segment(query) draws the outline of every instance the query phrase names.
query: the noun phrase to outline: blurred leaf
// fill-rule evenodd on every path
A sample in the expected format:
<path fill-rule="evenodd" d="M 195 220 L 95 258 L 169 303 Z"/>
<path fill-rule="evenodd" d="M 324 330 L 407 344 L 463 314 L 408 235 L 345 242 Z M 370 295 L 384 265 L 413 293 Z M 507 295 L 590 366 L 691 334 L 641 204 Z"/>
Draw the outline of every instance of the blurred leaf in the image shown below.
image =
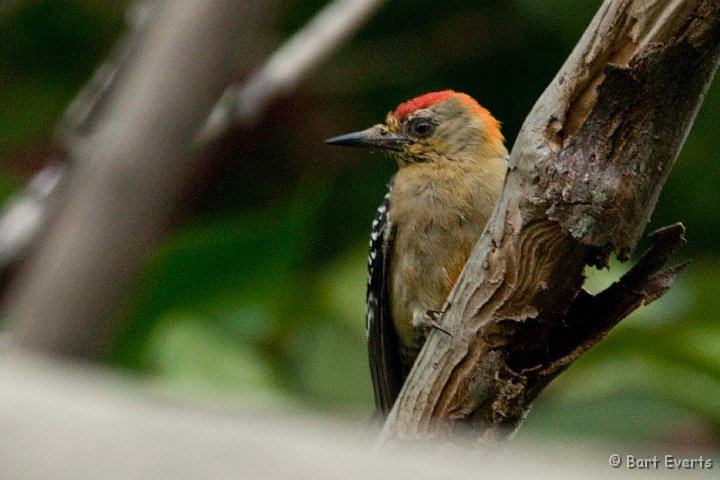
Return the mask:
<path fill-rule="evenodd" d="M 329 319 L 312 328 L 299 332 L 293 340 L 289 353 L 297 389 L 305 400 L 306 404 L 318 410 L 338 411 L 353 415 L 359 418 L 369 418 L 372 411 L 372 391 L 367 363 L 366 350 L 364 338 L 341 326 L 337 320 Z"/>
<path fill-rule="evenodd" d="M 278 314 L 295 301 L 294 296 L 298 294 L 296 287 L 296 269 L 301 265 L 308 235 L 306 230 L 315 207 L 312 202 L 279 206 L 233 218 L 221 217 L 203 220 L 194 225 L 190 225 L 177 232 L 156 255 L 139 290 L 137 304 L 127 333 L 117 348 L 116 360 L 126 365 L 139 365 L 142 361 L 141 352 L 146 338 L 156 321 L 167 311 L 182 312 L 205 318 L 226 315 L 228 311 L 236 311 L 249 304 L 266 304 L 272 313 L 269 318 L 277 320 Z"/>
<path fill-rule="evenodd" d="M 152 359 L 153 376 L 158 383 L 171 391 L 185 396 L 215 398 L 221 397 L 232 398 L 247 403 L 263 404 L 267 402 L 280 403 L 282 397 L 278 396 L 278 383 L 273 371 L 250 347 L 222 334 L 217 328 L 207 328 L 203 324 L 202 319 L 169 315 L 151 335 L 148 346 L 148 357 Z"/>
<path fill-rule="evenodd" d="M 294 372 L 293 377 L 297 390 L 317 408 L 337 410 L 363 419 L 369 418 L 373 403 L 372 388 L 367 361 L 367 349 L 365 329 L 366 243 L 361 246 L 348 250 L 335 262 L 331 264 L 317 277 L 316 286 L 318 317 L 304 329 L 297 332 L 289 346 L 288 362 Z"/>
<path fill-rule="evenodd" d="M 47 136 L 58 117 L 79 87 L 90 75 L 102 57 L 109 49 L 124 24 L 122 13 L 125 2 L 111 2 L 105 5 L 87 1 L 55 0 L 25 2 L 12 10 L 10 15 L 0 17 L 0 29 L 3 33 L 3 40 L 0 45 L 0 109 L 4 113 L 0 118 L 0 152 L 14 149 L 42 135 Z"/>

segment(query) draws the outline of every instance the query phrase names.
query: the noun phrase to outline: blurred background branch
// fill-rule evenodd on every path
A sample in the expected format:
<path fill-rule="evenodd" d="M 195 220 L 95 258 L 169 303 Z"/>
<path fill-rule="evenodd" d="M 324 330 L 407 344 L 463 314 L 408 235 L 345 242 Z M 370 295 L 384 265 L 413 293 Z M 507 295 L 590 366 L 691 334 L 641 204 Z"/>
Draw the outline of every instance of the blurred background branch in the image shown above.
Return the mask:
<path fill-rule="evenodd" d="M 335 0 L 322 9 L 311 21 L 278 49 L 257 72 L 242 84 L 227 88 L 200 131 L 195 146 L 200 148 L 227 133 L 229 129 L 240 124 L 250 126 L 258 121 L 269 104 L 291 93 L 298 84 L 362 25 L 385 0 Z M 160 2 L 151 0 L 135 0 L 127 10 L 128 31 L 117 43 L 108 57 L 66 110 L 56 134 L 60 143 L 70 150 L 83 141 L 101 121 L 103 110 L 143 41 L 148 28 Z M 19 260 L 40 233 L 48 216 L 48 206 L 63 179 L 65 169 L 53 164 L 38 173 L 27 189 L 8 202 L 0 216 L 0 273 Z M 37 186 L 43 184 L 42 195 Z"/>
<path fill-rule="evenodd" d="M 95 71 L 92 77 L 68 106 L 56 128 L 55 136 L 66 151 L 71 150 L 98 125 L 100 116 L 120 78 L 129 69 L 128 65 L 136 54 L 160 2 L 151 0 L 134 0 L 126 10 L 127 31 L 115 45 L 109 55 Z M 12 199 L 7 201 L 0 215 L 0 274 L 5 274 L 26 255 L 36 239 L 41 233 L 51 215 L 49 211 L 52 203 L 59 201 L 60 187 L 68 175 L 67 154 L 63 154 L 63 158 L 43 167 L 33 178 L 25 189 L 15 194 Z"/>
<path fill-rule="evenodd" d="M 267 62 L 242 85 L 230 87 L 223 95 L 211 114 L 199 135 L 198 142 L 204 144 L 226 133 L 232 125 L 240 123 L 251 124 L 256 122 L 268 104 L 288 94 L 323 61 L 340 47 L 351 35 L 357 31 L 384 2 L 384 0 L 334 0 L 327 5 L 305 26 L 274 52 Z"/>
<path fill-rule="evenodd" d="M 262 10 L 238 1 L 214 2 L 212 8 L 202 1 L 164 2 L 107 108 L 105 117 L 85 139 L 71 148 L 73 171 L 67 182 L 62 206 L 38 250 L 11 288 L 8 311 L 16 343 L 31 350 L 85 357 L 97 357 L 105 350 L 118 330 L 118 305 L 152 248 L 159 240 L 175 198 L 189 179 L 197 158 L 191 151 L 192 139 L 220 94 L 232 79 L 230 52 L 240 50 L 242 34 L 258 24 L 257 16 Z M 264 9 L 273 6 L 266 1 Z"/>
<path fill-rule="evenodd" d="M 56 129 L 56 137 L 67 149 L 71 149 L 96 130 L 100 125 L 103 112 L 107 113 L 107 108 L 113 94 L 118 94 L 117 89 L 123 78 L 132 67 L 132 63 L 145 42 L 153 20 L 162 6 L 162 0 L 134 0 L 126 10 L 127 30 L 113 47 L 109 55 L 94 72 L 91 78 L 66 109 Z"/>

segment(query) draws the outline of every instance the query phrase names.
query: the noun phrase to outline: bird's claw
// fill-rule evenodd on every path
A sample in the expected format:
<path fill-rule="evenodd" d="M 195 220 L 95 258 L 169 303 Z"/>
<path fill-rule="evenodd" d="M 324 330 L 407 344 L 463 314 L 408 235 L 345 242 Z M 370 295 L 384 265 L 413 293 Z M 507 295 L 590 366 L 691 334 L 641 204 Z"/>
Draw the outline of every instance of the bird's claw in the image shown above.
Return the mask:
<path fill-rule="evenodd" d="M 453 335 L 450 332 L 439 325 L 438 321 L 442 315 L 446 312 L 447 308 L 447 304 L 444 308 L 439 310 L 433 309 L 427 310 L 424 316 L 423 323 L 428 327 L 439 331 L 445 334 L 450 337 Z"/>

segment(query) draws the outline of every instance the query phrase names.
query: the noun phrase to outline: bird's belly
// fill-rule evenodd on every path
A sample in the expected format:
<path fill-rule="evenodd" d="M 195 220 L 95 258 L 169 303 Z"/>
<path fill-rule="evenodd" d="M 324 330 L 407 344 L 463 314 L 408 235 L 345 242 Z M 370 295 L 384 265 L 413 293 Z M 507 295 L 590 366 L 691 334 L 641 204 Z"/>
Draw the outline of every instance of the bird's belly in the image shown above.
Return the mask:
<path fill-rule="evenodd" d="M 441 310 L 448 296 L 486 224 L 501 190 L 506 166 L 505 161 L 499 158 L 494 163 L 486 162 L 476 168 L 476 163 L 432 162 L 413 164 L 400 169 L 396 175 L 392 188 L 387 219 L 394 232 L 389 268 L 390 308 L 393 322 L 399 338 L 401 362 L 405 368 L 410 368 L 423 343 L 428 328 L 416 328 L 412 321 L 424 319 L 428 310 Z"/>
<path fill-rule="evenodd" d="M 422 345 L 427 330 L 418 326 L 431 310 L 439 311 L 443 308 L 445 301 L 481 232 L 473 228 L 461 218 L 453 225 L 441 225 L 430 216 L 397 226 L 393 256 L 390 266 L 391 280 L 392 318 L 400 340 L 402 356 L 414 358 Z M 475 225 L 484 225 L 478 221 Z"/>

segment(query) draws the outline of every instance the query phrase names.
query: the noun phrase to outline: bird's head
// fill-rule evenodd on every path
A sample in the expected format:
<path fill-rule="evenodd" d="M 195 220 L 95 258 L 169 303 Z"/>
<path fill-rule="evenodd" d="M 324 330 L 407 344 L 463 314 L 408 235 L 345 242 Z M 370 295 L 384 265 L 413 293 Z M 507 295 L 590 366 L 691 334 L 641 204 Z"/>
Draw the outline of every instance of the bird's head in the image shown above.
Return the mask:
<path fill-rule="evenodd" d="M 329 138 L 326 143 L 334 145 L 374 148 L 390 152 L 396 159 L 400 167 L 412 164 L 427 162 L 449 162 L 480 161 L 487 158 L 497 158 L 507 155 L 503 136 L 500 130 L 500 124 L 488 111 L 468 95 L 450 90 L 425 94 L 400 104 L 395 110 L 388 113 L 385 124 L 379 124 L 365 130 Z"/>

